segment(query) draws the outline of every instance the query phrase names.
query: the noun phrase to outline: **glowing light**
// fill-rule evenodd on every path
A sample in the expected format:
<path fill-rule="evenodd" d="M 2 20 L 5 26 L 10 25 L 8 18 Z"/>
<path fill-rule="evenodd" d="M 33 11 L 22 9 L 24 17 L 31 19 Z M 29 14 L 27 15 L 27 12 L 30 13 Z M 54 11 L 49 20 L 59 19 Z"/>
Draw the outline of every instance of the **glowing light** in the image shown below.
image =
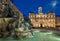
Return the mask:
<path fill-rule="evenodd" d="M 53 1 L 52 3 L 52 7 L 55 7 L 57 5 L 57 1 Z"/>

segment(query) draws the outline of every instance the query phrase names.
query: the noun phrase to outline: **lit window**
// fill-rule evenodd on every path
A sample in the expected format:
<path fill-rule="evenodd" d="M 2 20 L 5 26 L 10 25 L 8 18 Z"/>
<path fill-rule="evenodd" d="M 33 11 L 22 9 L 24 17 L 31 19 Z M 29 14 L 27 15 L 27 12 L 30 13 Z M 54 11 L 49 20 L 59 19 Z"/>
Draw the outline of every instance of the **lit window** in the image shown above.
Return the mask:
<path fill-rule="evenodd" d="M 44 24 L 43 27 L 45 26 Z"/>
<path fill-rule="evenodd" d="M 44 19 L 43 21 L 45 21 Z"/>
<path fill-rule="evenodd" d="M 50 19 L 49 22 L 51 21 Z"/>
<path fill-rule="evenodd" d="M 34 21 L 32 18 L 31 21 Z"/>
<path fill-rule="evenodd" d="M 40 18 L 40 15 L 39 16 Z"/>
<path fill-rule="evenodd" d="M 35 24 L 36 26 L 38 25 L 36 24 Z"/>
<path fill-rule="evenodd" d="M 39 26 L 40 28 L 40 23 Z"/>
<path fill-rule="evenodd" d="M 50 23 L 49 26 L 50 28 Z"/>
<path fill-rule="evenodd" d="M 52 16 L 47 16 L 50 18 Z"/>
<path fill-rule="evenodd" d="M 31 17 L 32 17 L 32 16 L 31 15 Z"/>
<path fill-rule="evenodd" d="M 52 19 L 51 21 L 53 21 Z"/>
<path fill-rule="evenodd" d="M 51 17 L 52 18 L 53 18 L 52 14 Z"/>

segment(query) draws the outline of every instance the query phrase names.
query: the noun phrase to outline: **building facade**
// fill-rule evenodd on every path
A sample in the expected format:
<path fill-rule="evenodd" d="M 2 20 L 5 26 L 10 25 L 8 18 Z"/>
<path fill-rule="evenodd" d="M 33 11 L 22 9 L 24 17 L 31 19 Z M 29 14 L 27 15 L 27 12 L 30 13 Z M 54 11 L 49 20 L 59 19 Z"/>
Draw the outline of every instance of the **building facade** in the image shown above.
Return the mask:
<path fill-rule="evenodd" d="M 55 13 L 51 11 L 46 14 L 45 15 L 42 11 L 42 7 L 39 7 L 38 10 L 38 14 L 36 14 L 32 12 L 29 13 L 29 20 L 30 18 L 32 25 L 33 23 L 33 27 L 42 27 L 40 26 L 45 27 L 55 27 Z"/>
<path fill-rule="evenodd" d="M 59 27 L 60 27 L 60 16 L 59 16 L 57 17 L 56 17 L 55 21 L 56 19 L 56 26 Z"/>

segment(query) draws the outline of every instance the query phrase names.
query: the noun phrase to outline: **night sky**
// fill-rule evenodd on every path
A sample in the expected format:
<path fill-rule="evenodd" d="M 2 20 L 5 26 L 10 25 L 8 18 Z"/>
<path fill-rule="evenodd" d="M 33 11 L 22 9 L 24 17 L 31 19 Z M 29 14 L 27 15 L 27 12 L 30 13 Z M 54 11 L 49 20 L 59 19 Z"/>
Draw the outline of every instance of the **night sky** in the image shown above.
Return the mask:
<path fill-rule="evenodd" d="M 49 11 L 53 11 L 57 14 L 55 15 L 60 15 L 60 0 L 14 0 L 14 3 L 17 8 L 23 13 L 25 17 L 28 17 L 30 11 L 34 11 L 36 14 L 38 11 L 38 7 L 42 7 L 43 11 L 43 13 L 47 13 Z"/>

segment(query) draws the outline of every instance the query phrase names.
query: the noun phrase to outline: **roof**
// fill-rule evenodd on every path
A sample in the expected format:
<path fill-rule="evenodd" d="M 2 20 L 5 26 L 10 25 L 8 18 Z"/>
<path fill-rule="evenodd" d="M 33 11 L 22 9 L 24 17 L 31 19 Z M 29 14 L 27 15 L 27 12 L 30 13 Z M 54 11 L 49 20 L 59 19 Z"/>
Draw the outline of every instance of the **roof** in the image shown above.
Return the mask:
<path fill-rule="evenodd" d="M 32 11 L 28 12 L 31 13 L 35 13 Z"/>
<path fill-rule="evenodd" d="M 55 13 L 53 11 L 49 11 L 48 13 Z"/>

